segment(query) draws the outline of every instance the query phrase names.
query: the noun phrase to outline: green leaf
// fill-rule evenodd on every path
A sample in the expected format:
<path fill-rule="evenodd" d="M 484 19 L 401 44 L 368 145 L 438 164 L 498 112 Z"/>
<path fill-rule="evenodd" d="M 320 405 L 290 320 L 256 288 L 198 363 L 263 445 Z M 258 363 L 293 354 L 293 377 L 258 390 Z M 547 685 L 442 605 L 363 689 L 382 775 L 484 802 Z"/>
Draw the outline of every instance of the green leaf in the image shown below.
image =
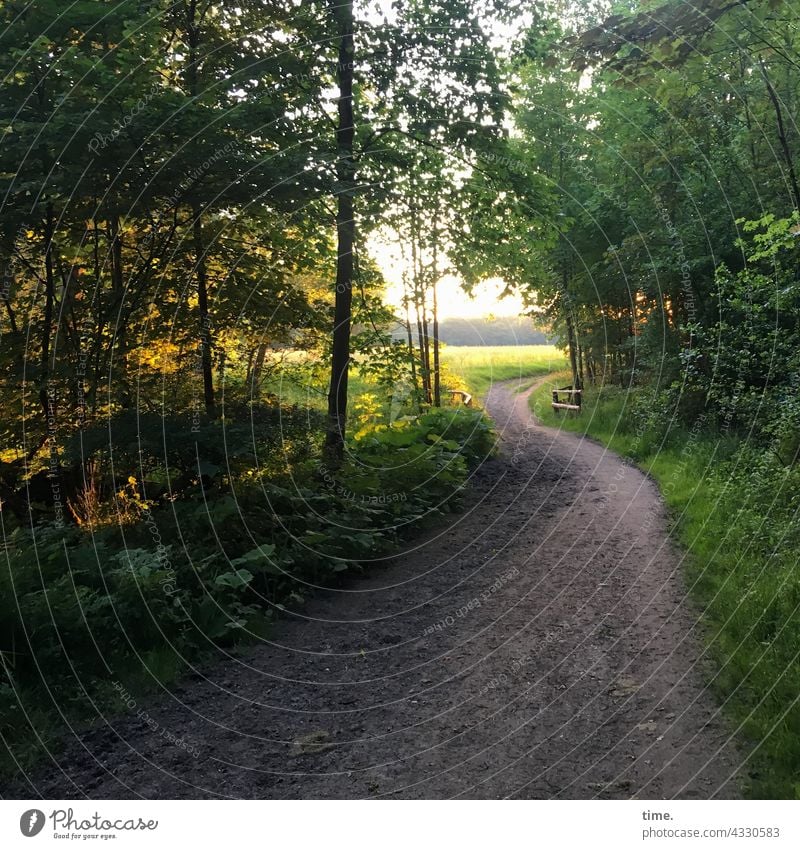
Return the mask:
<path fill-rule="evenodd" d="M 248 569 L 238 569 L 234 572 L 226 572 L 216 577 L 215 584 L 219 586 L 223 586 L 233 588 L 240 588 L 249 585 L 254 576 Z"/>
<path fill-rule="evenodd" d="M 211 462 L 204 460 L 200 460 L 198 464 L 198 473 L 203 476 L 214 478 L 221 470 L 219 466 Z"/>

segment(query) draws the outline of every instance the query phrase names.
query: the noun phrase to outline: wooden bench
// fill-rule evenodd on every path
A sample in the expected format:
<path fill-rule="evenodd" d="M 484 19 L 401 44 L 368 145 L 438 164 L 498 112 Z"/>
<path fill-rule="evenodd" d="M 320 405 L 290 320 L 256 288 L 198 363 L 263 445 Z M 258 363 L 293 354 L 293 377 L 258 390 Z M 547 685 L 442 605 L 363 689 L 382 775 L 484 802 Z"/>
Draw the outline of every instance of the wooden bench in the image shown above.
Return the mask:
<path fill-rule="evenodd" d="M 465 406 L 470 406 L 472 399 L 472 394 L 459 390 L 450 390 L 451 397 L 451 401 L 455 403 L 457 397 L 461 397 L 460 398 Z"/>
<path fill-rule="evenodd" d="M 562 410 L 570 411 L 580 413 L 581 409 L 581 404 L 582 390 L 568 387 L 552 390 L 552 407 L 556 416 Z M 566 395 L 566 401 L 560 401 L 560 395 Z"/>

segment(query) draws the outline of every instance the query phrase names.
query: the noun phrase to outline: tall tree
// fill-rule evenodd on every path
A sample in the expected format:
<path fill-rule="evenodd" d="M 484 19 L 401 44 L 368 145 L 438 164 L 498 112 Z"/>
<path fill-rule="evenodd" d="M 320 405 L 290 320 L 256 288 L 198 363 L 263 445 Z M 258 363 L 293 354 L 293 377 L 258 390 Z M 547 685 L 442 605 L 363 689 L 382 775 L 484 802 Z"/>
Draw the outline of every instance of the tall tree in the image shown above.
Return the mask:
<path fill-rule="evenodd" d="M 355 57 L 354 40 L 354 20 L 352 0 L 331 0 L 332 15 L 338 40 L 338 56 L 337 75 L 338 87 L 336 140 L 337 206 L 336 224 L 337 232 L 337 259 L 331 375 L 328 402 L 328 425 L 326 439 L 327 461 L 336 467 L 343 457 L 347 407 L 348 375 L 350 364 L 350 337 L 352 308 L 353 268 L 353 254 L 355 239 L 354 198 L 356 182 L 356 168 L 354 152 L 355 128 L 354 124 L 353 87 Z"/>

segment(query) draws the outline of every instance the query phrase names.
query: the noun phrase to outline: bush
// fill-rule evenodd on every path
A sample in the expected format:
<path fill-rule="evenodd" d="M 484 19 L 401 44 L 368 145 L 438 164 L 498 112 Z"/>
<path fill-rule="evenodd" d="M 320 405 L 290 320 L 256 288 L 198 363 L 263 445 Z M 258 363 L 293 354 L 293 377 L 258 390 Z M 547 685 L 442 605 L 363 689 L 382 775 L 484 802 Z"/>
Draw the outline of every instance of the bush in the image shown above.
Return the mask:
<path fill-rule="evenodd" d="M 797 374 L 800 370 L 800 286 L 796 280 L 799 254 L 796 235 L 799 219 L 796 212 L 792 218 L 777 219 L 770 214 L 757 221 L 744 222 L 743 230 L 752 235 L 739 243 L 747 255 L 747 266 L 734 274 L 722 265 L 716 271 L 714 300 L 719 304 L 719 315 L 713 325 L 692 325 L 695 346 L 683 353 L 685 399 L 691 400 L 689 414 L 696 413 L 701 398 L 704 410 L 722 431 L 733 430 L 760 438 L 768 435 L 777 410 L 797 396 Z"/>
<path fill-rule="evenodd" d="M 313 455 L 320 442 L 323 419 L 318 412 L 273 404 L 227 406 L 224 418 L 213 420 L 202 414 L 125 411 L 100 424 L 93 425 L 76 434 L 65 443 L 61 459 L 65 469 L 93 468 L 106 498 L 125 484 L 130 475 L 137 481 L 142 497 L 151 501 L 184 493 L 194 487 L 224 484 L 257 468 L 261 474 L 280 474 Z"/>

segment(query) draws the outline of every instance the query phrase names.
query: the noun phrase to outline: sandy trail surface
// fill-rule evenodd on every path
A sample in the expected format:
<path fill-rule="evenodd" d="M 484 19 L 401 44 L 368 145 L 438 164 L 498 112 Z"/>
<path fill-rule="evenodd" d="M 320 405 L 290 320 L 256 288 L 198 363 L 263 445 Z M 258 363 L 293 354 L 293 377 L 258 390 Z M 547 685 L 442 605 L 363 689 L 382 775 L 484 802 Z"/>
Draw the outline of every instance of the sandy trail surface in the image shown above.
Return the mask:
<path fill-rule="evenodd" d="M 539 426 L 530 416 L 527 393 L 508 383 L 493 386 L 486 403 L 502 437 L 502 453 L 475 471 L 463 514 L 367 574 L 319 597 L 275 627 L 269 642 L 203 669 L 159 697 L 78 735 L 15 790 L 15 795 L 67 798 L 594 798 L 729 798 L 738 796 L 740 756 L 705 684 L 709 676 L 695 609 L 686 596 L 679 554 L 668 541 L 664 508 L 655 485 L 638 470 L 592 441 Z"/>

